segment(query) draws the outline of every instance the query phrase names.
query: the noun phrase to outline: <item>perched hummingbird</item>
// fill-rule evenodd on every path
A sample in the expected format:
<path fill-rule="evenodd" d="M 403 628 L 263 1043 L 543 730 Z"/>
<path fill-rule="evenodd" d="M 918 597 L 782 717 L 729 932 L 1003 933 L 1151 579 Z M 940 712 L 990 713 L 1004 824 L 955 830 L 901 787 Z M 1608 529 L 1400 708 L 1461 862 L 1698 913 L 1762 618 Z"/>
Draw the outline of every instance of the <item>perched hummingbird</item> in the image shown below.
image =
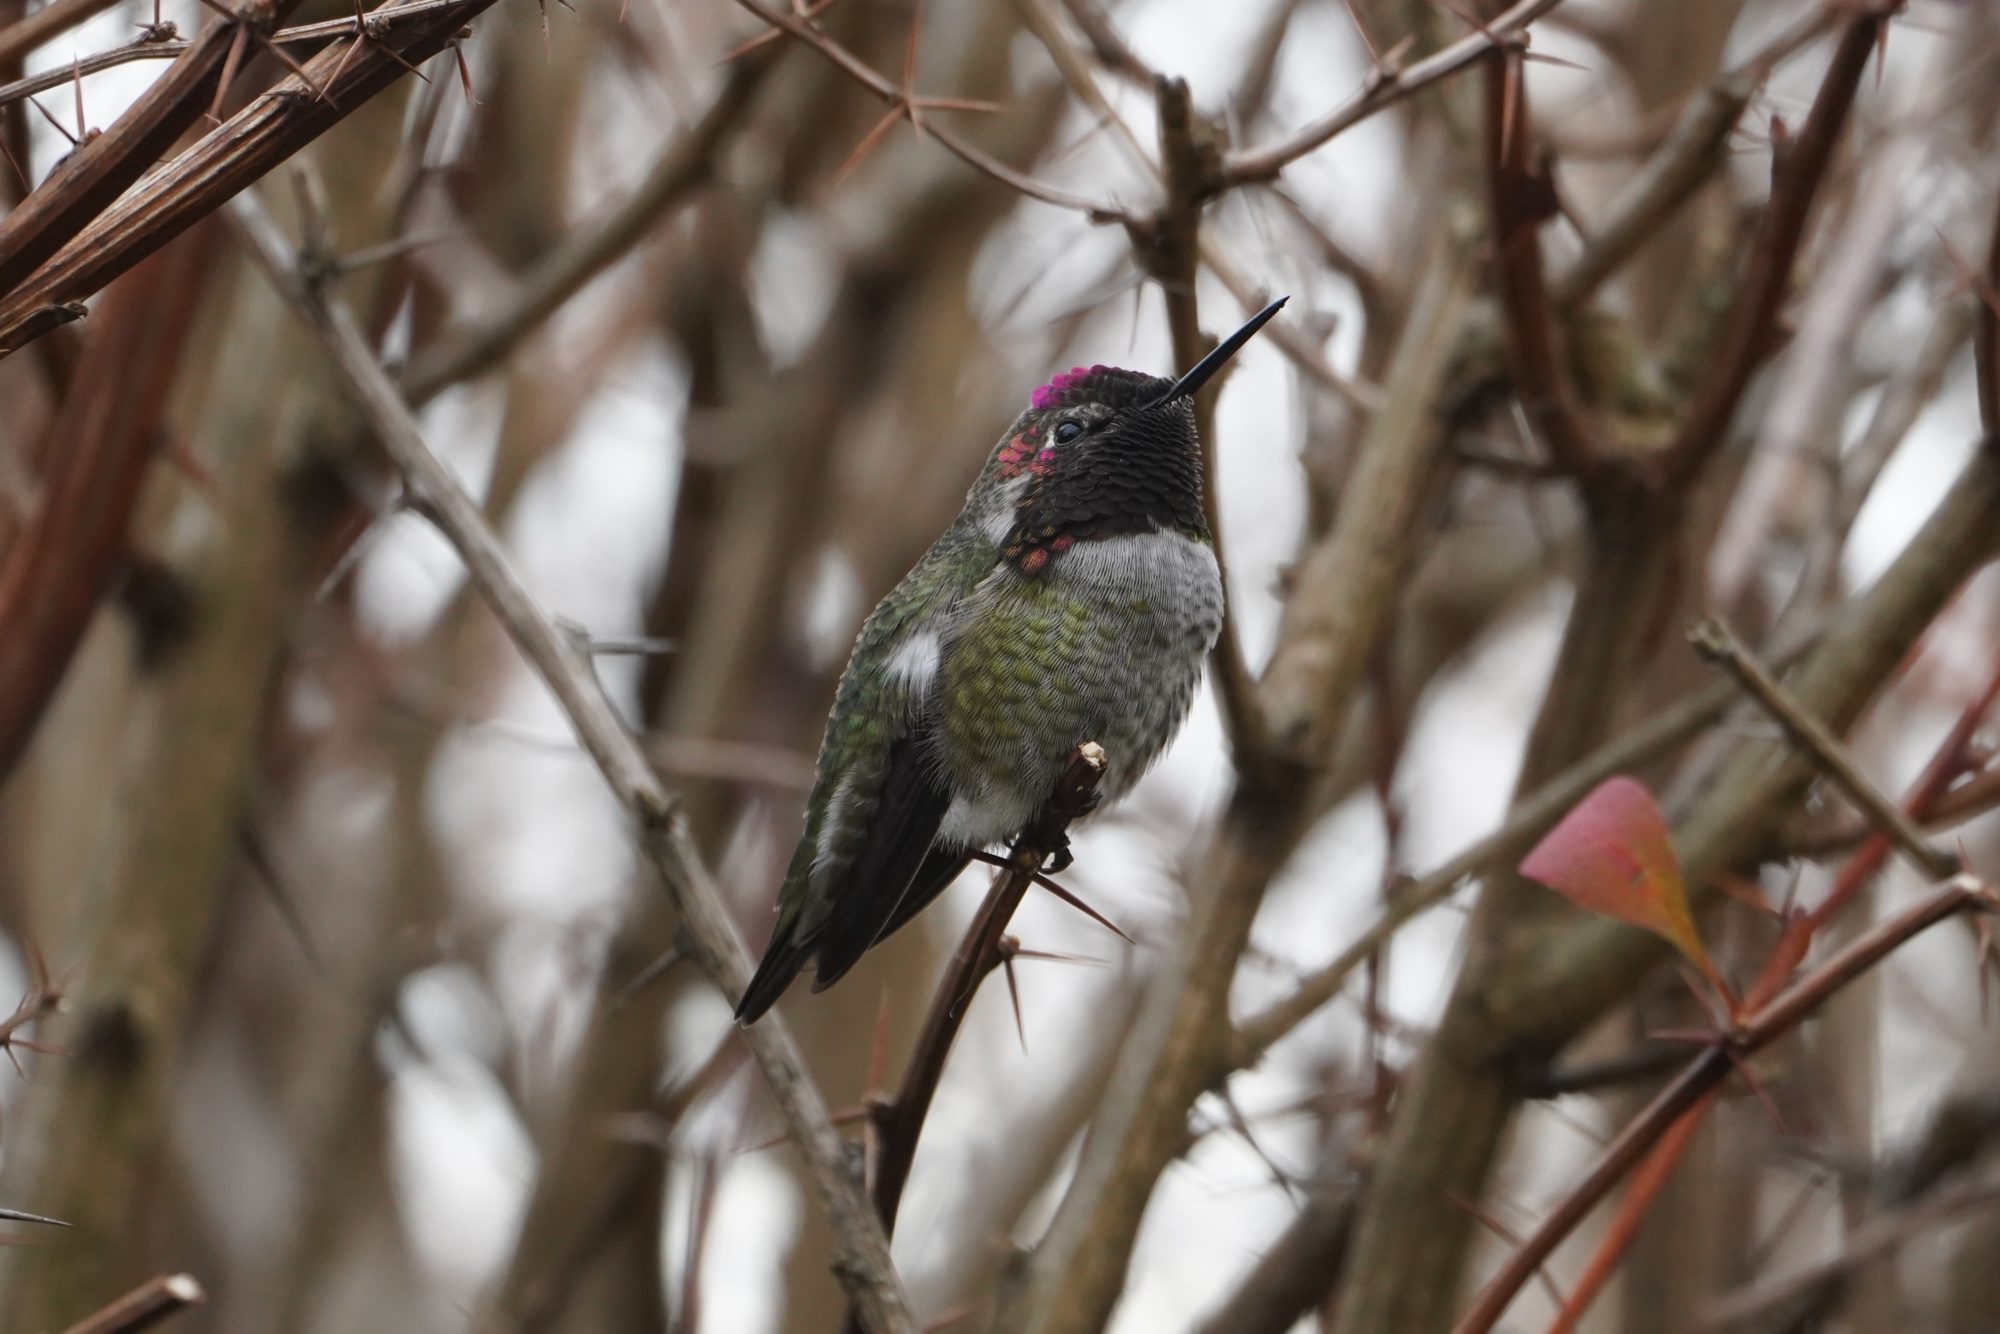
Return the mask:
<path fill-rule="evenodd" d="M 821 747 L 804 830 L 778 895 L 777 920 L 766 954 L 735 1011 L 739 1022 L 752 1023 L 776 1001 L 808 961 L 816 962 L 815 992 L 832 985 L 871 947 L 930 903 L 982 848 L 1017 837 L 1049 798 L 1071 752 L 1085 740 L 1100 743 L 1109 760 L 1097 792 L 1104 801 L 1121 797 L 1159 755 L 1184 719 L 1223 615 L 1223 590 L 1203 510 L 1193 394 L 1285 304 L 1282 298 L 1262 310 L 1177 381 L 1102 365 L 1073 369 L 1042 386 L 988 459 L 956 520 L 866 619 L 843 675 Z"/>

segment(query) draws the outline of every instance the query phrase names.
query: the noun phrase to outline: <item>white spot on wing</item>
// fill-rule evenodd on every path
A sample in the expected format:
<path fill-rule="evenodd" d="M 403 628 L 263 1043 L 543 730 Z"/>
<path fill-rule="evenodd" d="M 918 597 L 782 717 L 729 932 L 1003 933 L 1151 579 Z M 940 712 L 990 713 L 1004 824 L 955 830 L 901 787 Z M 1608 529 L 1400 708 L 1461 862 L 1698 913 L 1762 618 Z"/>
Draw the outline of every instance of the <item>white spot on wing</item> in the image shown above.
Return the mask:
<path fill-rule="evenodd" d="M 940 655 L 939 635 L 934 631 L 921 631 L 910 636 L 897 648 L 887 664 L 890 677 L 904 685 L 912 695 L 923 695 L 938 670 Z"/>

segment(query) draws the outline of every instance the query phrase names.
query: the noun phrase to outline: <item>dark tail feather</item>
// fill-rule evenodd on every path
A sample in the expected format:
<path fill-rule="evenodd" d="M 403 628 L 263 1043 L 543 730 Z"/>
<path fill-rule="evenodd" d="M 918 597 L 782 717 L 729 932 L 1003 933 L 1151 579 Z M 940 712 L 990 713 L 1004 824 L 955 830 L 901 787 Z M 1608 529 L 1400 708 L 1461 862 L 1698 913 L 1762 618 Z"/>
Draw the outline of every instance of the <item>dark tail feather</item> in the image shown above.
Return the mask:
<path fill-rule="evenodd" d="M 791 926 L 782 926 L 774 935 L 759 966 L 735 1009 L 735 1020 L 745 1026 L 755 1022 L 776 1002 L 797 976 L 813 952 L 811 944 L 794 940 Z"/>
<path fill-rule="evenodd" d="M 971 852 L 934 847 L 921 865 L 902 901 L 880 935 L 885 938 L 899 929 L 933 901 L 960 875 L 973 858 Z"/>
<path fill-rule="evenodd" d="M 955 849 L 933 848 L 927 852 L 901 897 L 865 939 L 853 931 L 837 937 L 831 928 L 822 942 L 812 990 L 816 993 L 830 987 L 854 965 L 865 951 L 897 930 L 931 902 L 951 883 L 970 861 L 970 852 Z"/>

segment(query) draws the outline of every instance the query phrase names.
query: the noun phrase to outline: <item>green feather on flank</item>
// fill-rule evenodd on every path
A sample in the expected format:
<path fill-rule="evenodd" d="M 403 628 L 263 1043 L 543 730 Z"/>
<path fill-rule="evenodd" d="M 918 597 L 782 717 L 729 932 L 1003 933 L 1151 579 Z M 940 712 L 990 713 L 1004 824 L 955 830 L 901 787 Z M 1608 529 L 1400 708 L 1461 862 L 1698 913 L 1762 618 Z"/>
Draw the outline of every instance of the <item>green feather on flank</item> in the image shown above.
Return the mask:
<path fill-rule="evenodd" d="M 1063 685 L 1070 679 L 1062 664 L 1078 661 L 1081 648 L 1093 635 L 1090 605 L 1055 580 L 1022 580 L 1007 577 L 976 593 L 977 615 L 966 618 L 960 637 L 940 668 L 940 729 L 952 754 L 1002 787 L 1014 779 L 1021 744 L 1051 725 L 1069 731 L 1073 709 Z"/>

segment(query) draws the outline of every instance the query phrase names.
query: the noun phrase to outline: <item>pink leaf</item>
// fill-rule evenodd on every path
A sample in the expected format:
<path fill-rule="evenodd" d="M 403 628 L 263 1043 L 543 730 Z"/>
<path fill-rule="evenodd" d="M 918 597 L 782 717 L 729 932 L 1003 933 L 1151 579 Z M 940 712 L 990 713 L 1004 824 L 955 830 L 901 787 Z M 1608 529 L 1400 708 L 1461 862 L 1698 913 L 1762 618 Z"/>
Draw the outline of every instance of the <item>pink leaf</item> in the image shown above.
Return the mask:
<path fill-rule="evenodd" d="M 1599 785 L 1545 835 L 1518 867 L 1521 874 L 1548 886 L 1582 909 L 1651 931 L 1675 946 L 1710 979 L 1721 982 L 1691 917 L 1680 867 L 1658 804 L 1645 786 L 1630 778 L 1618 775 Z"/>

